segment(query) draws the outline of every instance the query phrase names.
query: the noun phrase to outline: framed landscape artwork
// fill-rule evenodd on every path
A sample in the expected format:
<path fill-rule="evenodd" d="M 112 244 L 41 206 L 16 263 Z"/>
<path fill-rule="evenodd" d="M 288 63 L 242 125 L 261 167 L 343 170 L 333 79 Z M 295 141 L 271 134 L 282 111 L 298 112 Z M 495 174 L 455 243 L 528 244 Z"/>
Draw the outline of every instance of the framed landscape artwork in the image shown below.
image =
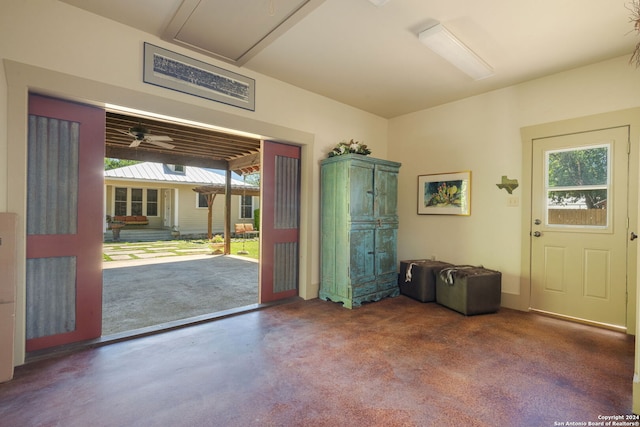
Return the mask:
<path fill-rule="evenodd" d="M 143 81 L 147 83 L 219 102 L 253 111 L 255 110 L 255 80 L 245 76 L 220 68 L 148 43 L 144 43 L 144 66 Z"/>
<path fill-rule="evenodd" d="M 462 172 L 422 175 L 418 176 L 418 214 L 453 215 L 470 215 L 471 197 L 471 171 Z"/>

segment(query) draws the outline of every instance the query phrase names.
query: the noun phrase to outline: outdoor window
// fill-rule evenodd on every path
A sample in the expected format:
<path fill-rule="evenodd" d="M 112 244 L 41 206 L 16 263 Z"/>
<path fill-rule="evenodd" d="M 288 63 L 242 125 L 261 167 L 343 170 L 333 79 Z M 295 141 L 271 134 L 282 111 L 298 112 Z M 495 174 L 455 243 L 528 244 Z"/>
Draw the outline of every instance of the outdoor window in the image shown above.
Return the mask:
<path fill-rule="evenodd" d="M 158 190 L 152 189 L 147 189 L 147 198 L 146 205 L 147 209 L 146 214 L 148 216 L 158 216 Z"/>
<path fill-rule="evenodd" d="M 201 193 L 197 193 L 197 207 L 200 208 L 207 208 L 208 206 L 207 199 L 207 195 Z"/>
<path fill-rule="evenodd" d="M 241 199 L 240 214 L 240 218 L 245 219 L 249 219 L 253 218 L 253 197 L 251 196 L 241 196 L 240 201 Z"/>
<path fill-rule="evenodd" d="M 131 189 L 131 215 L 143 215 L 143 189 Z"/>
<path fill-rule="evenodd" d="M 172 171 L 178 174 L 186 174 L 186 167 L 183 165 L 178 165 L 170 164 L 166 166 Z"/>
<path fill-rule="evenodd" d="M 574 149 L 547 151 L 546 159 L 547 224 L 555 226 L 573 226 L 606 227 L 608 223 L 608 216 L 607 201 L 610 188 L 610 145 L 599 145 Z"/>
<path fill-rule="evenodd" d="M 128 192 L 127 188 L 115 188 L 115 197 L 114 214 L 117 216 L 123 216 L 127 215 L 127 198 Z"/>
<path fill-rule="evenodd" d="M 154 189 L 128 188 L 122 187 L 116 187 L 114 197 L 114 215 L 119 216 L 134 215 L 157 216 L 159 211 L 158 190 Z"/>

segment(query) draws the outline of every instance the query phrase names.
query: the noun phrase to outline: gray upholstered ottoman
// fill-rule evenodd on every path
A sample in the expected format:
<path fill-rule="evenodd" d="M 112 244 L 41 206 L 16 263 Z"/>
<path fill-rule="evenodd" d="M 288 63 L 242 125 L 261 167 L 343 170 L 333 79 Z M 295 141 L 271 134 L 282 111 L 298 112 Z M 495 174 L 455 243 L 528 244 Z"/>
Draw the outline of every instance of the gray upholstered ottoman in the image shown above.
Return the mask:
<path fill-rule="evenodd" d="M 398 278 L 400 293 L 422 302 L 432 302 L 436 300 L 436 293 L 435 286 L 437 274 L 445 267 L 452 267 L 453 265 L 445 262 L 426 260 L 409 260 L 401 261 L 400 266 L 400 274 Z"/>
<path fill-rule="evenodd" d="M 489 270 L 482 267 L 464 266 L 454 266 L 440 270 L 436 278 L 436 302 L 442 305 L 466 315 L 471 315 L 491 313 L 498 311 L 501 300 L 501 272 Z"/>

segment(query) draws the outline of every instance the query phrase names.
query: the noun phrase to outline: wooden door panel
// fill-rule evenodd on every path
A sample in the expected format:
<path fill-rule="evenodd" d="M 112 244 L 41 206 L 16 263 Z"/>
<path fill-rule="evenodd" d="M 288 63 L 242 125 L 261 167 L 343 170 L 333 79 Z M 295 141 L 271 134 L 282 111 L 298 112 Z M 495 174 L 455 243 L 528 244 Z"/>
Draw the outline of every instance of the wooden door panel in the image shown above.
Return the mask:
<path fill-rule="evenodd" d="M 105 118 L 104 110 L 90 106 L 30 94 L 29 105 L 28 177 L 27 218 L 27 265 L 26 350 L 31 351 L 97 337 L 101 334 L 102 286 L 102 262 L 103 188 Z"/>
<path fill-rule="evenodd" d="M 376 229 L 376 275 L 380 276 L 388 274 L 392 274 L 396 273 L 397 269 L 396 243 L 397 241 L 397 229 L 384 227 Z"/>
<path fill-rule="evenodd" d="M 366 227 L 363 229 L 352 229 L 350 233 L 349 246 L 350 244 L 350 277 L 351 283 L 361 283 L 376 280 L 375 271 L 374 267 L 375 253 L 376 248 L 375 244 L 376 234 L 375 229 L 371 227 Z"/>
<path fill-rule="evenodd" d="M 299 221 L 300 199 L 300 147 L 285 144 L 263 141 L 262 150 L 262 183 L 263 193 L 261 199 L 261 249 L 260 284 L 259 301 L 262 303 L 290 297 L 298 294 L 299 264 Z"/>
<path fill-rule="evenodd" d="M 397 208 L 398 176 L 399 172 L 397 168 L 392 168 L 381 165 L 377 165 L 375 172 L 375 182 L 376 218 L 385 221 L 398 221 Z"/>

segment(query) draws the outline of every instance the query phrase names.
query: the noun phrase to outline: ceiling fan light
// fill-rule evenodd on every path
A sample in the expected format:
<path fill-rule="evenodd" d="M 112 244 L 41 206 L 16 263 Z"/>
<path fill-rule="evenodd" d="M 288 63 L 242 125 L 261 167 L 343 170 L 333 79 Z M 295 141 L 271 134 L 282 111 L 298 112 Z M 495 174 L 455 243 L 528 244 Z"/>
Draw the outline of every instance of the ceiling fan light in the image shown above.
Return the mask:
<path fill-rule="evenodd" d="M 481 58 L 459 40 L 441 24 L 439 23 L 418 34 L 419 40 L 433 51 L 439 55 L 475 80 L 480 80 L 492 76 L 494 73 L 492 68 Z"/>

